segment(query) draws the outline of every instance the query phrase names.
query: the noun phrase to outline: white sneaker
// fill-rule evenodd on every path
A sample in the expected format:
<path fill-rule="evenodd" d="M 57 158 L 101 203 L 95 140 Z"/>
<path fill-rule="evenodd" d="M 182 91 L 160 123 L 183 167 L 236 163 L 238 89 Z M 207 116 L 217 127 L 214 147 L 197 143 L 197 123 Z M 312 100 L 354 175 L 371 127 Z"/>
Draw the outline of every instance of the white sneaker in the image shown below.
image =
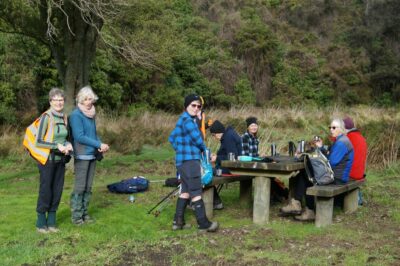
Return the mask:
<path fill-rule="evenodd" d="M 48 232 L 52 233 L 56 233 L 60 231 L 58 228 L 54 227 L 48 227 L 47 231 L 48 229 Z"/>
<path fill-rule="evenodd" d="M 49 233 L 48 229 L 47 228 L 47 227 L 38 228 L 38 226 L 36 229 L 38 233 L 45 234 Z"/>

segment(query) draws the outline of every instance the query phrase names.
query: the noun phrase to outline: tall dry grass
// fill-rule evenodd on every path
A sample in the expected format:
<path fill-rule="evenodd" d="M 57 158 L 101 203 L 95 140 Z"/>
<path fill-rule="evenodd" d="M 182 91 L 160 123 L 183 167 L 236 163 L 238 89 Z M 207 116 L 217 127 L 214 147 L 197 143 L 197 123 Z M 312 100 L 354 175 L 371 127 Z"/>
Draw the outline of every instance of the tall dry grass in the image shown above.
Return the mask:
<path fill-rule="evenodd" d="M 381 167 L 386 167 L 396 162 L 399 156 L 400 142 L 400 112 L 395 109 L 385 109 L 367 106 L 344 108 L 337 106 L 321 108 L 303 106 L 294 108 L 270 107 L 271 108 L 237 107 L 227 110 L 213 109 L 206 112 L 208 119 L 219 120 L 226 125 L 231 125 L 240 135 L 246 131 L 245 119 L 249 116 L 254 116 L 258 118 L 260 127 L 259 134 L 261 154 L 269 154 L 270 143 L 276 143 L 278 153 L 284 154 L 288 152 L 288 141 L 311 140 L 314 135 L 320 135 L 326 142 L 328 138 L 328 126 L 332 118 L 350 116 L 366 138 L 369 146 L 368 157 L 368 166 Z M 132 117 L 117 116 L 104 113 L 99 113 L 97 120 L 98 131 L 103 141 L 109 143 L 114 152 L 124 154 L 134 153 L 139 154 L 144 144 L 159 146 L 168 145 L 168 135 L 174 127 L 179 115 L 162 112 L 152 112 L 145 111 Z M 20 155 L 24 152 L 21 146 L 23 133 L 23 129 L 17 129 L 3 126 L 0 137 L 0 157 Z M 214 153 L 218 147 L 218 142 L 208 135 L 206 142 Z"/>

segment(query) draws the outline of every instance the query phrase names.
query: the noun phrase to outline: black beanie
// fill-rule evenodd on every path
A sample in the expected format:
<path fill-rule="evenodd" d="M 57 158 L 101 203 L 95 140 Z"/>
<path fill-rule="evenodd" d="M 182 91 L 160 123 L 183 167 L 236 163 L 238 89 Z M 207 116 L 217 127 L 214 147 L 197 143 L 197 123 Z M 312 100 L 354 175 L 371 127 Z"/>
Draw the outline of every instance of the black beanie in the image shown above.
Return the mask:
<path fill-rule="evenodd" d="M 184 102 L 184 106 L 185 110 L 193 101 L 200 101 L 201 103 L 201 99 L 200 96 L 199 96 L 195 94 L 191 94 L 187 96 L 186 95 Z"/>
<path fill-rule="evenodd" d="M 248 117 L 246 120 L 247 127 L 249 127 L 252 123 L 253 125 L 253 123 L 258 125 L 257 120 L 257 118 L 255 117 Z"/>
<path fill-rule="evenodd" d="M 210 131 L 212 134 L 223 133 L 225 132 L 225 128 L 223 124 L 219 121 L 217 120 L 216 119 L 210 127 Z"/>

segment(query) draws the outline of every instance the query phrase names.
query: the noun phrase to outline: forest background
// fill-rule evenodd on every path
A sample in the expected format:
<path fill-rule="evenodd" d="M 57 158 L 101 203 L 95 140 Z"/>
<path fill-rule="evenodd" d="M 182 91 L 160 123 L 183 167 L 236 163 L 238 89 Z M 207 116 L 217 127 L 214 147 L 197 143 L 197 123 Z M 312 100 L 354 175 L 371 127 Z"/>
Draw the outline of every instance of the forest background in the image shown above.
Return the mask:
<path fill-rule="evenodd" d="M 207 107 L 227 108 L 240 105 L 271 106 L 285 106 L 370 105 L 387 107 L 396 106 L 400 96 L 400 2 L 395 0 L 247 0 L 162 0 L 125 0 L 121 1 L 99 1 L 108 5 L 93 10 L 100 13 L 101 24 L 90 20 L 99 32 L 90 51 L 95 52 L 85 79 L 90 83 L 100 98 L 98 105 L 108 113 L 130 115 L 147 110 L 161 110 L 178 113 L 182 110 L 183 97 L 189 93 L 196 92 L 204 97 Z M 60 10 L 73 22 L 72 11 L 67 9 L 70 2 L 82 5 L 93 1 L 65 1 L 64 9 L 56 9 L 59 1 L 2 1 L 0 15 L 0 124 L 30 124 L 34 117 L 48 107 L 47 93 L 51 87 L 69 85 L 60 76 L 59 62 L 68 62 L 59 59 L 53 45 L 68 35 L 79 37 L 71 21 L 68 29 L 61 28 Z M 68 47 L 64 44 L 61 53 L 68 53 Z M 101 13 L 101 9 L 109 8 L 113 12 Z M 92 6 L 88 6 L 87 17 L 91 16 Z M 47 15 L 48 21 L 43 19 L 43 6 Z M 71 96 L 80 88 L 74 86 Z M 73 80 L 71 84 L 78 84 L 82 80 Z"/>

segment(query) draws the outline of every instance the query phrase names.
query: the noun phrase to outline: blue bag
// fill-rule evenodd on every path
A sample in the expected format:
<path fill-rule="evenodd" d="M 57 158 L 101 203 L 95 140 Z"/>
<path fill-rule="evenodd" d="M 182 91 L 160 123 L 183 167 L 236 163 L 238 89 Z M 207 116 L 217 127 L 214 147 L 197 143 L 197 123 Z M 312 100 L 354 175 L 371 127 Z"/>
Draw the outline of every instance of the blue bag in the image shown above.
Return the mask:
<path fill-rule="evenodd" d="M 207 150 L 202 154 L 201 161 L 201 174 L 202 172 L 201 181 L 203 186 L 207 185 L 210 183 L 211 183 L 213 176 L 213 169 L 211 163 L 209 159 L 209 155 L 210 153 L 209 149 L 205 149 Z"/>
<path fill-rule="evenodd" d="M 108 190 L 111 192 L 116 193 L 123 193 L 128 194 L 140 192 L 147 190 L 149 185 L 149 181 L 144 177 L 140 176 L 136 176 L 131 178 L 122 180 L 119 182 L 107 185 Z"/>

